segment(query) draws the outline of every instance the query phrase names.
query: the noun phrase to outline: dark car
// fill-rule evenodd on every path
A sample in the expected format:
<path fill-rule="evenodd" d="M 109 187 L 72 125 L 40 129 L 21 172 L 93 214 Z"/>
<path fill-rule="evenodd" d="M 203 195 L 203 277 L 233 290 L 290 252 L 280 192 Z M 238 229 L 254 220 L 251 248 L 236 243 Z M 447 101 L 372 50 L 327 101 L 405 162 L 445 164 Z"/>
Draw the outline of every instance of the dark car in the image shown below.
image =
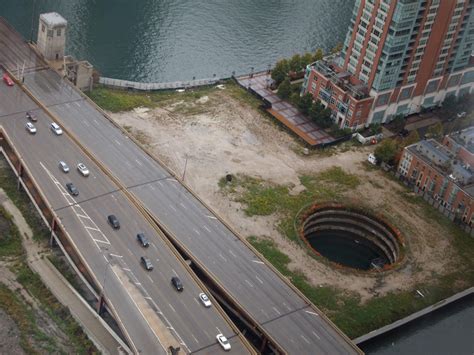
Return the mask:
<path fill-rule="evenodd" d="M 67 183 L 66 186 L 67 189 L 71 195 L 76 196 L 80 193 L 79 192 L 78 190 L 73 183 Z"/>
<path fill-rule="evenodd" d="M 120 224 L 118 218 L 114 215 L 109 215 L 107 218 L 110 225 L 115 229 L 120 229 Z"/>
<path fill-rule="evenodd" d="M 172 284 L 178 292 L 182 292 L 184 288 L 183 287 L 181 280 L 177 277 L 176 276 L 171 278 L 171 282 Z"/>
<path fill-rule="evenodd" d="M 403 138 L 408 136 L 409 135 L 409 131 L 407 129 L 403 129 L 397 134 L 401 137 L 403 137 Z"/>
<path fill-rule="evenodd" d="M 37 120 L 37 117 L 35 113 L 30 111 L 29 110 L 26 114 L 26 118 L 34 122 L 38 121 Z"/>
<path fill-rule="evenodd" d="M 149 242 L 148 238 L 143 234 L 145 233 L 138 233 L 136 237 L 139 243 L 144 247 L 149 247 Z"/>
<path fill-rule="evenodd" d="M 153 266 L 150 260 L 150 259 L 147 258 L 143 256 L 139 259 L 141 259 L 141 262 L 145 269 L 149 271 L 153 270 Z"/>

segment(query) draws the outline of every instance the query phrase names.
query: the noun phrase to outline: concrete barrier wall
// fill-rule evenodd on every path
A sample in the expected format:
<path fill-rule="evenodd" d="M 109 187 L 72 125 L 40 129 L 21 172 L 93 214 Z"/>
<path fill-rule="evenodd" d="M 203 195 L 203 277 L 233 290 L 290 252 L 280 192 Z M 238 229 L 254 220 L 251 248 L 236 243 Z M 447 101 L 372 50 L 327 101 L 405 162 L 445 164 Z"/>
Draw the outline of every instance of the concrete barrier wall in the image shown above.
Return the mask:
<path fill-rule="evenodd" d="M 99 83 L 105 86 L 116 88 L 145 91 L 171 90 L 193 88 L 197 87 L 213 85 L 224 79 L 220 78 L 215 78 L 201 79 L 186 81 L 180 81 L 160 83 L 145 83 L 123 80 L 104 77 L 99 77 Z"/>

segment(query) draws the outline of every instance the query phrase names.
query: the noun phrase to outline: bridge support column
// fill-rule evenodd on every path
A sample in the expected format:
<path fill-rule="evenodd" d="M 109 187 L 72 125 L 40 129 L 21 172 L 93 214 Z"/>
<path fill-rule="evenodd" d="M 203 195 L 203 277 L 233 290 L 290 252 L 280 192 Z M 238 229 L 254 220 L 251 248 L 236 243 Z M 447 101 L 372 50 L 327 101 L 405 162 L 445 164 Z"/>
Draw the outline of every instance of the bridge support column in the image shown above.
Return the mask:
<path fill-rule="evenodd" d="M 17 186 L 17 190 L 20 191 L 21 189 L 21 178 L 23 175 L 23 166 L 20 161 L 19 163 L 18 161 L 18 173 Z"/>
<path fill-rule="evenodd" d="M 260 347 L 260 351 L 258 352 L 263 353 L 264 350 L 267 345 L 268 340 L 266 339 L 268 338 L 263 337 L 262 342 Z"/>
<path fill-rule="evenodd" d="M 99 298 L 97 308 L 97 312 L 99 315 L 100 316 L 102 315 L 105 309 L 105 300 L 102 294 L 101 294 Z"/>

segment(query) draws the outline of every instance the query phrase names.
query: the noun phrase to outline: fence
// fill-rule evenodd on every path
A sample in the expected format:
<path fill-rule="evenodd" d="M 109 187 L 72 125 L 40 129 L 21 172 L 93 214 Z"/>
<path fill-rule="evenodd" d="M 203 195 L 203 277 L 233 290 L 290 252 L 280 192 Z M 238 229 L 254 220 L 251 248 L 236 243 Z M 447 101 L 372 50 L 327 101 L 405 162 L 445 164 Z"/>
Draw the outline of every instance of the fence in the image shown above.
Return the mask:
<path fill-rule="evenodd" d="M 198 79 L 197 80 L 181 81 L 170 82 L 160 83 L 144 83 L 125 80 L 116 79 L 104 77 L 99 77 L 99 83 L 106 86 L 117 88 L 121 88 L 125 89 L 145 91 L 166 90 L 171 90 L 192 88 L 196 87 L 213 85 L 224 79 L 220 78 Z"/>

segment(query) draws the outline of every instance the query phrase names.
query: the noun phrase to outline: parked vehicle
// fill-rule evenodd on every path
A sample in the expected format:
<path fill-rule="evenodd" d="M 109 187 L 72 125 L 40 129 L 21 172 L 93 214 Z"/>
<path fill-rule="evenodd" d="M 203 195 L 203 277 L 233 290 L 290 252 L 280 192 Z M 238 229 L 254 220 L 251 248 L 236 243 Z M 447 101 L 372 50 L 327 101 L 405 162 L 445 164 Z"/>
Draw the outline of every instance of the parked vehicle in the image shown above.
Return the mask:
<path fill-rule="evenodd" d="M 229 351 L 231 348 L 231 346 L 227 338 L 222 334 L 217 334 L 216 338 L 218 342 L 225 351 Z"/>
<path fill-rule="evenodd" d="M 182 292 L 184 288 L 183 287 L 181 280 L 177 277 L 176 276 L 171 278 L 171 282 L 174 287 L 178 292 Z"/>
<path fill-rule="evenodd" d="M 466 117 L 467 113 L 465 112 L 460 112 L 458 113 L 457 114 L 457 118 L 462 118 Z"/>
<path fill-rule="evenodd" d="M 370 164 L 377 165 L 378 162 L 377 159 L 374 154 L 369 154 L 368 159 L 367 159 Z"/>
<path fill-rule="evenodd" d="M 51 130 L 57 135 L 62 135 L 63 133 L 62 129 L 61 128 L 57 123 L 53 122 L 52 121 L 50 128 L 51 126 Z"/>
<path fill-rule="evenodd" d="M 110 225 L 115 229 L 120 229 L 120 224 L 118 218 L 114 215 L 109 215 L 107 218 Z"/>
<path fill-rule="evenodd" d="M 77 170 L 78 168 L 79 173 L 85 177 L 89 176 L 90 173 L 88 169 L 83 163 L 79 163 L 77 166 Z"/>
<path fill-rule="evenodd" d="M 5 74 L 4 72 L 3 76 L 3 80 L 6 84 L 6 85 L 10 86 L 14 86 L 14 82 L 13 81 L 6 72 Z"/>
<path fill-rule="evenodd" d="M 69 168 L 67 164 L 63 161 L 59 161 L 59 167 L 64 173 L 68 173 L 70 169 Z"/>
<path fill-rule="evenodd" d="M 37 132 L 36 128 L 31 122 L 27 122 L 25 126 L 26 130 L 31 134 L 35 134 Z"/>
<path fill-rule="evenodd" d="M 142 256 L 141 258 L 141 262 L 145 269 L 149 271 L 153 270 L 153 266 L 150 260 L 146 257 Z"/>
<path fill-rule="evenodd" d="M 150 246 L 148 238 L 143 234 L 145 233 L 138 233 L 136 237 L 138 241 L 142 246 L 146 248 Z"/>
<path fill-rule="evenodd" d="M 202 304 L 207 308 L 211 307 L 212 303 L 211 302 L 205 293 L 200 293 L 199 296 L 199 298 Z"/>
<path fill-rule="evenodd" d="M 34 122 L 38 121 L 37 120 L 37 117 L 35 113 L 30 111 L 29 110 L 26 114 L 26 118 Z"/>
<path fill-rule="evenodd" d="M 67 183 L 66 186 L 67 189 L 71 195 L 75 196 L 79 195 L 79 191 L 78 190 L 73 183 Z"/>

